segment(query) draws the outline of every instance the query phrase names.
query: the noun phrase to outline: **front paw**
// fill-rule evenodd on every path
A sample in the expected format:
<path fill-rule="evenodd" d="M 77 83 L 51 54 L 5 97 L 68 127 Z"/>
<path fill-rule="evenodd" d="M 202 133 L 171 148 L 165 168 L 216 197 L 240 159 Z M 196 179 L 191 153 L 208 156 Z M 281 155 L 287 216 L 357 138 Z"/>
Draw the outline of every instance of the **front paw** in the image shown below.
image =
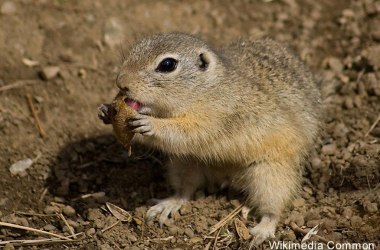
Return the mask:
<path fill-rule="evenodd" d="M 129 121 L 128 124 L 132 129 L 132 132 L 141 134 L 142 135 L 147 136 L 151 136 L 155 135 L 155 133 L 154 118 L 151 116 L 139 114 L 132 116 Z"/>
<path fill-rule="evenodd" d="M 111 124 L 112 122 L 112 118 L 116 112 L 115 111 L 111 104 L 101 104 L 98 108 L 98 118 L 101 119 L 104 123 L 105 124 Z"/>

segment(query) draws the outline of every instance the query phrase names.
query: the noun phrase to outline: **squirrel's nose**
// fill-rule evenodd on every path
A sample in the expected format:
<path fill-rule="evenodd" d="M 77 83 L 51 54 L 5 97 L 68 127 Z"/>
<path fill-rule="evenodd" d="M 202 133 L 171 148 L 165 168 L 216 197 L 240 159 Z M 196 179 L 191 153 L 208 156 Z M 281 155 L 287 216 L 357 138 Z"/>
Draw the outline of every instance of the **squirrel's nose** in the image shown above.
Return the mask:
<path fill-rule="evenodd" d="M 123 81 L 121 80 L 121 76 L 119 73 L 116 78 L 116 83 L 117 87 L 121 90 L 119 91 L 128 92 L 129 90 L 129 88 L 123 84 Z"/>
<path fill-rule="evenodd" d="M 120 91 L 124 92 L 128 92 L 129 90 L 129 88 L 124 86 L 120 86 L 119 84 L 117 85 Z"/>

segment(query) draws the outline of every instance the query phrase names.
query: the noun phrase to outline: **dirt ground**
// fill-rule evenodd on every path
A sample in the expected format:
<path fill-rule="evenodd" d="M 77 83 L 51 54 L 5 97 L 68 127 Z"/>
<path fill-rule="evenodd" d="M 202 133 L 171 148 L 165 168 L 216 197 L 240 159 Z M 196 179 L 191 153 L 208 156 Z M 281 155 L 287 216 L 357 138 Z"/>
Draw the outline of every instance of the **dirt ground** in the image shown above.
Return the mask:
<path fill-rule="evenodd" d="M 217 46 L 241 38 L 253 39 L 270 37 L 291 47 L 310 67 L 326 93 L 322 140 L 316 147 L 307 163 L 302 192 L 285 213 L 276 233 L 276 240 L 300 242 L 305 235 L 294 229 L 294 224 L 307 231 L 321 223 L 318 235 L 328 240 L 339 242 L 375 243 L 380 250 L 380 123 L 375 123 L 380 114 L 380 2 L 373 0 L 298 0 L 193 1 L 101 0 L 0 0 L 0 221 L 69 236 L 73 233 L 80 233 L 72 242 L 38 243 L 29 247 L 22 241 L 7 245 L 6 249 L 247 249 L 251 240 L 235 229 L 245 230 L 239 221 L 249 227 L 257 223 L 254 213 L 246 220 L 239 214 L 214 234 L 209 234 L 210 228 L 230 213 L 239 203 L 240 196 L 228 190 L 210 196 L 198 191 L 194 201 L 180 210 L 180 214 L 168 225 L 161 227 L 155 222 L 146 223 L 143 219 L 151 198 L 165 198 L 172 192 L 165 182 L 164 156 L 141 147 L 134 147 L 132 158 L 114 139 L 111 128 L 102 124 L 97 117 L 97 107 L 102 103 L 110 101 L 116 93 L 115 78 L 121 59 L 121 51 L 143 34 L 173 31 L 196 33 Z M 43 239 L 51 236 L 35 234 L 30 231 L 0 226 L 0 249 L 6 241 Z M 132 222 L 119 222 L 105 207 L 106 201 L 116 205 L 133 215 Z M 23 175 L 11 175 L 10 168 L 13 163 L 29 158 L 35 162 Z M 45 135 L 39 132 L 28 101 L 28 95 Z M 265 243 L 261 249 L 269 249 L 269 244 Z"/>

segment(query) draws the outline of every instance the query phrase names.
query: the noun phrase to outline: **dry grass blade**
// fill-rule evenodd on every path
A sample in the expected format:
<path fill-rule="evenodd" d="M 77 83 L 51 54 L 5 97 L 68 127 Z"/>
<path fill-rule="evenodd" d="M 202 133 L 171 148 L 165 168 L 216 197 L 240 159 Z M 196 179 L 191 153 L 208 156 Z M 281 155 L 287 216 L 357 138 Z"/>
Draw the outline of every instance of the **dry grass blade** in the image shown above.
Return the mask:
<path fill-rule="evenodd" d="M 117 221 L 111 225 L 101 230 L 102 234 L 103 233 L 109 230 L 110 229 L 111 229 L 121 222 L 119 219 L 118 221 Z"/>
<path fill-rule="evenodd" d="M 158 238 L 152 239 L 148 239 L 148 241 L 156 243 L 159 243 L 166 242 L 173 239 L 175 237 L 173 236 L 169 236 L 165 238 Z"/>
<path fill-rule="evenodd" d="M 23 87 L 23 86 L 28 85 L 34 84 L 42 82 L 43 81 L 33 80 L 20 80 L 13 83 L 0 87 L 0 92 L 5 91 L 12 89 Z"/>
<path fill-rule="evenodd" d="M 226 224 L 234 217 L 240 212 L 244 205 L 242 204 L 236 208 L 228 215 L 212 227 L 209 233 L 210 234 L 214 233 L 215 232 L 220 228 L 224 226 Z"/>
<path fill-rule="evenodd" d="M 0 242 L 0 246 L 3 246 L 7 244 L 11 244 L 14 246 L 24 246 L 39 245 L 50 244 L 69 243 L 73 243 L 81 241 L 79 240 L 64 240 L 57 238 L 49 238 L 51 239 L 46 239 L 28 240 L 16 240 L 2 241 Z"/>
<path fill-rule="evenodd" d="M 217 248 L 217 244 L 219 236 L 221 229 L 219 229 L 214 239 L 213 250 L 216 250 Z"/>
<path fill-rule="evenodd" d="M 371 126 L 370 128 L 365 135 L 366 138 L 376 126 L 379 122 L 380 120 L 380 114 L 375 121 Z"/>
<path fill-rule="evenodd" d="M 14 224 L 4 222 L 0 222 L 0 226 L 4 226 L 7 227 L 20 229 L 24 230 L 29 231 L 40 234 L 52 236 L 60 239 L 67 240 L 71 241 L 71 239 L 67 237 L 63 236 L 53 233 L 37 229 L 29 227 L 22 226 Z"/>
<path fill-rule="evenodd" d="M 41 136 L 42 137 L 46 137 L 46 133 L 42 126 L 37 114 L 36 110 L 33 103 L 32 98 L 30 94 L 27 94 L 26 97 L 29 108 L 32 114 L 35 121 L 37 127 Z"/>
<path fill-rule="evenodd" d="M 302 235 L 307 235 L 308 233 L 308 231 L 304 230 L 299 227 L 293 222 L 292 223 L 291 221 L 290 226 L 294 232 L 304 234 Z M 318 235 L 313 235 L 316 239 L 322 241 L 322 242 L 327 244 L 329 241 L 323 237 L 322 237 Z"/>
<path fill-rule="evenodd" d="M 76 238 L 75 233 L 72 228 L 68 223 L 66 219 L 62 213 L 60 213 L 59 216 L 62 220 L 68 229 L 70 233 L 73 238 Z"/>
<path fill-rule="evenodd" d="M 303 238 L 301 241 L 301 243 L 302 243 L 310 239 L 313 235 L 317 235 L 318 232 L 320 228 L 319 229 L 320 225 L 319 223 L 318 225 L 317 225 L 310 230 L 309 231 Z"/>
<path fill-rule="evenodd" d="M 109 210 L 113 216 L 114 216 L 119 220 L 123 222 L 131 222 L 132 218 L 131 214 L 126 211 L 123 209 L 109 202 L 106 202 L 106 205 Z"/>

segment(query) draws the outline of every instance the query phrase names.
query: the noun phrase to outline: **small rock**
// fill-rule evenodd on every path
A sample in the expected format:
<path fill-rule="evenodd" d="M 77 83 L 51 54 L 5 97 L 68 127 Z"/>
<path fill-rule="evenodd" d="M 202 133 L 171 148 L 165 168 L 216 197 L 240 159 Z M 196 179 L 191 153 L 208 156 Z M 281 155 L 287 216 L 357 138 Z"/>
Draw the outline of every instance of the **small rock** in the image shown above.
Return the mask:
<path fill-rule="evenodd" d="M 336 230 L 337 225 L 337 221 L 332 219 L 324 219 L 322 224 L 322 228 L 326 229 L 328 232 L 332 232 L 335 228 Z"/>
<path fill-rule="evenodd" d="M 370 64 L 374 66 L 375 68 L 379 69 L 380 67 L 380 45 L 376 45 L 368 48 L 368 53 L 367 57 Z"/>
<path fill-rule="evenodd" d="M 332 57 L 327 59 L 327 64 L 331 70 L 332 69 L 335 73 L 340 73 L 343 69 L 344 67 L 342 63 L 338 58 Z"/>
<path fill-rule="evenodd" d="M 91 236 L 95 235 L 96 231 L 95 228 L 91 228 L 86 231 L 86 235 L 91 237 Z"/>
<path fill-rule="evenodd" d="M 78 229 L 80 226 L 81 225 L 77 222 L 70 219 L 67 219 L 68 224 L 74 228 L 74 229 Z"/>
<path fill-rule="evenodd" d="M 194 233 L 192 229 L 188 228 L 187 227 L 184 231 L 185 234 L 190 238 L 194 237 Z"/>
<path fill-rule="evenodd" d="M 318 225 L 319 223 L 320 225 L 320 221 L 318 220 L 311 220 L 307 222 L 306 225 L 307 227 L 312 228 Z"/>
<path fill-rule="evenodd" d="M 67 227 L 69 226 L 65 226 L 62 228 L 63 232 L 66 232 L 71 234 L 71 232 L 75 232 L 74 228 L 71 226 Z"/>
<path fill-rule="evenodd" d="M 42 228 L 47 231 L 55 231 L 56 229 L 57 228 L 53 225 L 49 224 L 46 225 Z"/>
<path fill-rule="evenodd" d="M 105 216 L 97 209 L 89 209 L 87 215 L 87 220 L 91 221 L 95 221 L 97 219 L 105 219 Z"/>
<path fill-rule="evenodd" d="M 169 230 L 170 235 L 176 235 L 178 232 L 179 228 L 176 226 L 171 225 L 171 226 L 168 227 L 168 232 Z"/>
<path fill-rule="evenodd" d="M 305 204 L 305 200 L 302 198 L 299 198 L 295 199 L 292 203 L 295 208 L 304 206 Z"/>
<path fill-rule="evenodd" d="M 103 244 L 100 246 L 100 250 L 113 250 L 113 249 L 110 245 L 106 243 L 107 244 Z"/>
<path fill-rule="evenodd" d="M 33 162 L 33 160 L 28 158 L 23 160 L 18 161 L 11 165 L 10 169 L 9 169 L 12 175 L 18 175 L 22 177 L 26 176 L 27 174 L 26 170 L 32 166 Z"/>
<path fill-rule="evenodd" d="M 351 218 L 354 213 L 350 207 L 345 207 L 344 209 L 343 207 L 342 215 L 347 219 Z"/>
<path fill-rule="evenodd" d="M 378 208 L 376 203 L 372 203 L 367 201 L 368 202 L 364 202 L 363 206 L 365 211 L 366 212 L 370 214 L 373 214 L 378 212 Z"/>
<path fill-rule="evenodd" d="M 44 208 L 44 213 L 47 214 L 55 214 L 60 213 L 60 209 L 58 207 L 52 206 L 46 206 L 45 210 Z"/>
<path fill-rule="evenodd" d="M 42 69 L 40 73 L 41 77 L 45 80 L 49 80 L 54 78 L 59 74 L 60 70 L 61 69 L 57 66 L 47 66 L 43 68 Z"/>
<path fill-rule="evenodd" d="M 193 237 L 188 241 L 192 244 L 202 243 L 203 241 L 204 240 L 200 237 Z"/>
<path fill-rule="evenodd" d="M 360 228 L 362 225 L 362 218 L 358 216 L 354 215 L 356 216 L 352 216 L 350 222 L 351 222 L 351 226 L 354 228 Z"/>
<path fill-rule="evenodd" d="M 328 144 L 323 146 L 321 150 L 324 155 L 334 155 L 337 149 L 337 147 L 335 143 L 331 143 L 333 144 Z"/>
<path fill-rule="evenodd" d="M 68 205 L 66 206 L 62 209 L 63 214 L 67 216 L 71 217 L 76 215 L 76 212 L 74 208 Z"/>
<path fill-rule="evenodd" d="M 316 209 L 312 209 L 308 211 L 305 215 L 305 220 L 309 221 L 312 220 L 318 220 L 320 219 L 320 215 L 318 211 Z"/>
<path fill-rule="evenodd" d="M 8 243 L 4 246 L 4 250 L 15 250 L 15 247 L 12 245 L 14 244 Z"/>
<path fill-rule="evenodd" d="M 131 233 L 127 233 L 127 235 L 126 235 L 129 241 L 130 240 L 132 242 L 136 242 L 138 240 L 136 236 Z"/>
<path fill-rule="evenodd" d="M 311 160 L 311 164 L 314 169 L 319 169 L 322 163 L 321 159 L 318 157 L 313 157 Z"/>
<path fill-rule="evenodd" d="M 352 109 L 354 107 L 354 103 L 352 98 L 349 96 L 347 96 L 344 100 L 344 108 L 347 109 Z"/>
<path fill-rule="evenodd" d="M 296 236 L 294 232 L 290 230 L 288 230 L 284 231 L 281 235 L 281 239 L 283 240 L 290 241 L 294 241 L 296 240 Z"/>
<path fill-rule="evenodd" d="M 1 14 L 6 15 L 11 15 L 16 13 L 17 12 L 17 8 L 14 2 L 10 1 L 6 1 L 1 5 L 0 12 Z"/>
<path fill-rule="evenodd" d="M 181 207 L 179 211 L 182 216 L 191 213 L 192 209 L 191 205 L 188 201 L 188 203 L 186 203 Z"/>
<path fill-rule="evenodd" d="M 300 227 L 304 226 L 305 223 L 304 216 L 300 213 L 296 211 L 292 211 L 291 216 L 290 214 L 289 219 L 290 221 L 295 223 Z"/>

